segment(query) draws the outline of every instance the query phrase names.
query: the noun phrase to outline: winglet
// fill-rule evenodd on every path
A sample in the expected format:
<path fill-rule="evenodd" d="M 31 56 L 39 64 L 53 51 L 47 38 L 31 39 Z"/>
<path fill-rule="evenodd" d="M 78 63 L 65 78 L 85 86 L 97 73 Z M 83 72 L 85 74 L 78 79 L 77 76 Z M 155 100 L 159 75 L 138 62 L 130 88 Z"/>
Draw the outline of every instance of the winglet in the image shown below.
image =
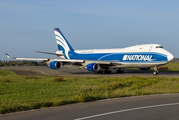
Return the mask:
<path fill-rule="evenodd" d="M 12 57 L 6 53 L 5 54 L 10 60 Z"/>
<path fill-rule="evenodd" d="M 16 57 L 12 57 L 6 53 L 4 54 L 10 59 L 16 59 Z"/>

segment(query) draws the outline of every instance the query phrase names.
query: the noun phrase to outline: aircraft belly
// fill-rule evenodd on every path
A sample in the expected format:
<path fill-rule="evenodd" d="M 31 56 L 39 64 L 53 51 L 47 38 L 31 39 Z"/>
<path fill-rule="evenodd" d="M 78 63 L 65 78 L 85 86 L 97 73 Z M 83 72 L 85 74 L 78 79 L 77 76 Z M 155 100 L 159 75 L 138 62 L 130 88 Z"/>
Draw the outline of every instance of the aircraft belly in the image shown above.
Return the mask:
<path fill-rule="evenodd" d="M 129 63 L 127 64 L 126 62 L 125 64 L 113 66 L 108 67 L 111 68 L 146 68 L 150 67 L 159 66 L 166 64 L 167 63 Z"/>

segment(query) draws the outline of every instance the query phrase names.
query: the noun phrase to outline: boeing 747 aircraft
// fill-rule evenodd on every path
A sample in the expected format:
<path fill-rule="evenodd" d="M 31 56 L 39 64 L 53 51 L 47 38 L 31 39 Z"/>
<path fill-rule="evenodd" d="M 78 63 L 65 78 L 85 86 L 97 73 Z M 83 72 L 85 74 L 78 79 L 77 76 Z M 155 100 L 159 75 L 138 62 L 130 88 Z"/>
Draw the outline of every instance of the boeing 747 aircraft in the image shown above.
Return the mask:
<path fill-rule="evenodd" d="M 59 59 L 55 59 L 33 58 L 20 58 L 12 57 L 7 54 L 6 55 L 7 57 L 11 59 L 24 60 L 45 60 L 48 66 L 52 69 L 59 69 L 64 65 L 68 63 L 72 63 L 73 65 L 77 65 L 81 66 L 78 68 L 83 68 L 93 72 L 94 73 L 111 73 L 111 69 L 115 69 L 117 73 L 119 73 L 124 72 L 124 68 L 139 68 L 142 70 L 148 70 L 152 67 L 154 67 L 153 72 L 154 76 L 158 74 L 158 69 L 157 71 L 158 66 L 160 66 L 169 63 L 174 57 L 171 53 L 164 49 L 161 45 L 157 44 L 146 44 L 133 46 L 119 49 L 105 49 L 83 50 L 74 50 L 62 33 L 59 29 L 60 28 L 55 28 L 54 31 L 58 49 L 56 53 L 52 53 L 36 51 L 36 52 L 48 54 L 56 55 L 61 58 Z"/>

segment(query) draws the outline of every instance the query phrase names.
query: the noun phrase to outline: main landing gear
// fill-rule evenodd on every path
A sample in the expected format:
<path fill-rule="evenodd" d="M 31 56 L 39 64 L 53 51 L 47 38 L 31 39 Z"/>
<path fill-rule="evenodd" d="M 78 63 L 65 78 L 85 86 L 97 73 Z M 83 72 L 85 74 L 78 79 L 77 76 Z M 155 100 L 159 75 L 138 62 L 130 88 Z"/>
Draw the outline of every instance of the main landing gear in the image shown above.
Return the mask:
<path fill-rule="evenodd" d="M 112 70 L 108 69 L 102 69 L 104 70 L 100 70 L 96 72 L 92 72 L 95 74 L 111 74 L 113 70 L 116 70 L 114 69 Z M 159 67 L 155 66 L 153 70 L 153 75 L 158 75 L 158 69 L 157 68 Z M 124 69 L 118 69 L 117 68 L 116 73 L 124 73 Z M 115 72 L 114 71 L 114 73 L 115 73 Z"/>
<path fill-rule="evenodd" d="M 118 73 L 124 73 L 124 69 L 119 69 L 115 72 Z"/>
<path fill-rule="evenodd" d="M 93 72 L 93 74 L 111 74 L 112 72 L 113 70 L 114 72 L 115 73 L 124 73 L 124 69 L 116 69 L 118 70 L 112 69 L 114 70 L 108 69 L 102 69 L 104 70 L 100 70 L 96 72 Z"/>
<path fill-rule="evenodd" d="M 96 72 L 93 72 L 93 74 L 111 74 L 111 70 L 107 69 L 103 70 L 100 70 Z"/>
<path fill-rule="evenodd" d="M 157 66 L 155 66 L 153 71 L 153 75 L 158 75 L 158 71 Z"/>

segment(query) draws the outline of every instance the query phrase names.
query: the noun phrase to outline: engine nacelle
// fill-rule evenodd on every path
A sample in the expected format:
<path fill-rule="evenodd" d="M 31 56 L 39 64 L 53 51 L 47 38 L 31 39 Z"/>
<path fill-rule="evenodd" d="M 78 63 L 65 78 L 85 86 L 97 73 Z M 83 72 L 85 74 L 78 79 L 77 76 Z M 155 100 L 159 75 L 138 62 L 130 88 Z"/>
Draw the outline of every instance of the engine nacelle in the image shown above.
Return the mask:
<path fill-rule="evenodd" d="M 96 72 L 100 70 L 100 65 L 95 63 L 91 63 L 87 65 L 86 68 L 88 71 L 92 71 Z"/>
<path fill-rule="evenodd" d="M 62 67 L 62 63 L 58 61 L 53 61 L 49 63 L 49 67 L 52 69 L 60 69 Z"/>
<path fill-rule="evenodd" d="M 140 70 L 144 70 L 148 71 L 152 68 L 140 68 Z"/>

